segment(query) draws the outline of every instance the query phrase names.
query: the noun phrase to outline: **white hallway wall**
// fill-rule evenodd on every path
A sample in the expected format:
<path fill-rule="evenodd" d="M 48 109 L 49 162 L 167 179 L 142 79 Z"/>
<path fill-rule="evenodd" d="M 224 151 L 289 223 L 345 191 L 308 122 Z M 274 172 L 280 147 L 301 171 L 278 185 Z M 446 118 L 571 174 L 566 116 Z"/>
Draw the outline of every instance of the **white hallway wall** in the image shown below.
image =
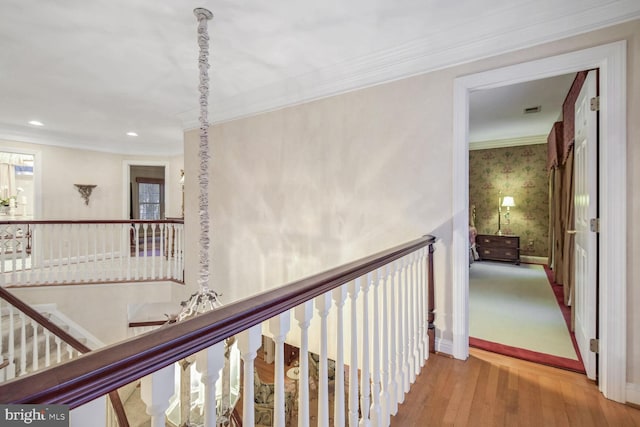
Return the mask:
<path fill-rule="evenodd" d="M 459 76 L 625 39 L 628 43 L 628 118 L 640 116 L 640 21 L 634 21 L 582 35 L 467 64 L 412 77 L 381 85 L 213 126 L 210 135 L 212 157 L 210 194 L 212 219 L 212 287 L 224 294 L 225 301 L 232 301 L 428 233 L 433 233 L 441 239 L 436 250 L 436 299 L 438 336 L 444 340 L 451 340 L 451 305 L 452 173 L 453 81 Z M 627 374 L 629 383 L 640 384 L 640 313 L 635 309 L 640 303 L 640 265 L 628 261 L 628 309 Z M 197 267 L 197 186 L 195 174 L 187 173 L 187 281 L 194 284 Z M 640 162 L 640 122 L 628 119 L 628 166 Z M 628 198 L 630 213 L 640 210 L 640 169 L 628 167 Z M 187 171 L 197 170 L 198 131 L 185 133 L 185 163 Z M 640 237 L 640 228 L 629 214 L 628 230 L 631 241 Z M 628 255 L 630 260 L 638 259 L 640 248 L 629 244 Z"/>

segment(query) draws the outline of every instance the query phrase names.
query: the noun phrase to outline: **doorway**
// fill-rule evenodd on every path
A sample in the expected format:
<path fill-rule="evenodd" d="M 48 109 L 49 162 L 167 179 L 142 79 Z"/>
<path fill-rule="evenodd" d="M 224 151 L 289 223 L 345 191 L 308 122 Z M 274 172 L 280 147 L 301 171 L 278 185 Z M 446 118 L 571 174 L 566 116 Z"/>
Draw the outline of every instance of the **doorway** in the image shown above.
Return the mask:
<path fill-rule="evenodd" d="M 130 177 L 129 190 L 130 204 L 129 219 L 154 220 L 165 219 L 165 166 L 130 165 Z"/>
<path fill-rule="evenodd" d="M 166 206 L 170 206 L 169 193 L 166 185 L 169 181 L 170 166 L 168 162 L 163 162 L 132 160 L 125 160 L 123 164 L 122 187 L 123 191 L 122 214 L 122 219 L 141 219 L 141 216 L 150 219 L 165 219 Z M 141 200 L 140 194 L 144 195 Z"/>
<path fill-rule="evenodd" d="M 600 228 L 599 292 L 601 304 L 599 308 L 600 348 L 599 368 L 600 376 L 599 388 L 607 398 L 622 402 L 626 399 L 626 195 L 626 163 L 619 160 L 626 158 L 626 42 L 622 41 L 605 45 L 461 77 L 454 81 L 453 174 L 453 228 L 452 251 L 453 264 L 452 315 L 452 350 L 454 357 L 465 360 L 468 356 L 469 320 L 468 315 L 468 209 L 468 117 L 469 95 L 471 91 L 495 87 L 594 68 L 600 68 L 599 82 L 601 97 L 600 128 L 600 195 Z"/>
<path fill-rule="evenodd" d="M 10 217 L 17 220 L 26 220 L 34 217 L 35 185 L 35 155 L 30 153 L 3 151 L 0 154 L 0 214 L 6 217 Z"/>
<path fill-rule="evenodd" d="M 549 162 L 549 153 L 557 151 L 553 141 L 549 147 L 547 140 L 563 117 L 563 109 L 572 101 L 566 101 L 576 78 L 575 72 L 547 78 L 471 92 L 469 103 L 469 170 L 470 244 L 474 244 L 470 259 L 469 279 L 470 345 L 484 349 L 548 365 L 585 372 L 571 333 L 570 307 L 560 297 L 563 285 L 554 285 L 553 277 L 561 278 L 548 269 L 554 264 L 549 260 L 551 220 L 551 199 L 549 167 L 557 168 L 556 163 Z"/>

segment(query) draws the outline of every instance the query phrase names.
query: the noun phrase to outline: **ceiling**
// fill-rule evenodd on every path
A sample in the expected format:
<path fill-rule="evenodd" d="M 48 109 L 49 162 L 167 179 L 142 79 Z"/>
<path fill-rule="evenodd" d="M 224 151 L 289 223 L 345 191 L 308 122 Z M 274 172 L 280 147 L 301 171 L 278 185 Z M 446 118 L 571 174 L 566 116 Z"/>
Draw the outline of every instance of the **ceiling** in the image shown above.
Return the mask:
<path fill-rule="evenodd" d="M 192 9 L 205 6 L 216 15 L 209 25 L 211 40 L 211 64 L 210 121 L 217 122 L 233 119 L 518 49 L 640 17 L 640 2 L 636 0 L 565 0 L 561 2 L 522 0 L 460 0 L 456 1 L 420 0 L 337 1 L 279 0 L 270 1 L 190 0 L 83 0 L 1 0 L 0 13 L 0 139 L 85 148 L 119 153 L 169 155 L 182 153 L 183 130 L 197 125 L 198 91 L 196 24 Z M 29 120 L 40 120 L 42 127 L 28 125 Z M 125 135 L 130 130 L 138 133 L 137 138 Z"/>
<path fill-rule="evenodd" d="M 469 102 L 469 140 L 472 147 L 479 142 L 493 142 L 504 140 L 506 144 L 511 139 L 550 134 L 553 123 L 561 119 L 562 105 L 574 79 L 576 74 L 567 74 L 553 77 L 491 89 L 471 92 Z M 525 113 L 525 109 L 540 107 L 538 112 Z"/>

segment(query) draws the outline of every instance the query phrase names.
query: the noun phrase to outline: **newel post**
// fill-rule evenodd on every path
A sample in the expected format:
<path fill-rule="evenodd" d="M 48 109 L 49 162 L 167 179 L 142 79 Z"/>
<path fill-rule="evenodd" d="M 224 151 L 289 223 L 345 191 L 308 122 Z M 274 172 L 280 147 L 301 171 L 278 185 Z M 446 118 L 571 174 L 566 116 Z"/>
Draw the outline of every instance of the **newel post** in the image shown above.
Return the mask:
<path fill-rule="evenodd" d="M 435 309 L 434 294 L 434 273 L 433 260 L 434 246 L 432 242 L 429 246 L 429 251 L 427 264 L 428 284 L 428 311 L 427 318 L 428 326 L 429 348 L 429 352 L 435 353 L 435 327 L 434 322 L 435 318 L 434 307 Z"/>

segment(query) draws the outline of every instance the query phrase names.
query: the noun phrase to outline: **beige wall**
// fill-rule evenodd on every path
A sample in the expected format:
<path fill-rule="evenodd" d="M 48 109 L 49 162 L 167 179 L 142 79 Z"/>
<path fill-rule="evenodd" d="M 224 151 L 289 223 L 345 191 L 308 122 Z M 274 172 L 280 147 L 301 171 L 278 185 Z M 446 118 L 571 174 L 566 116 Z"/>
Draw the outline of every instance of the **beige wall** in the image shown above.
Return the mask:
<path fill-rule="evenodd" d="M 437 327 L 441 338 L 451 339 L 451 304 L 452 174 L 453 81 L 459 76 L 626 39 L 628 44 L 628 159 L 629 241 L 638 240 L 640 232 L 633 213 L 640 210 L 640 168 L 631 167 L 640 163 L 640 121 L 632 119 L 640 116 L 640 21 L 634 21 L 606 29 L 496 57 L 409 78 L 215 126 L 210 134 L 213 150 L 211 195 L 212 231 L 212 287 L 223 293 L 226 302 L 373 252 L 427 233 L 434 233 L 441 239 L 436 252 L 437 308 Z M 628 381 L 640 384 L 640 313 L 636 308 L 640 302 L 640 263 L 628 261 Z M 188 181 L 186 216 L 190 221 L 186 279 L 194 284 L 197 267 L 197 187 L 194 174 Z M 185 134 L 185 160 L 188 170 L 197 170 L 197 130 Z M 628 260 L 637 260 L 640 252 L 636 245 L 628 245 Z"/>
<path fill-rule="evenodd" d="M 509 220 L 505 217 L 506 208 L 502 208 L 501 231 L 506 235 L 516 235 L 520 237 L 520 256 L 548 257 L 549 223 L 549 180 L 546 167 L 547 157 L 547 143 L 529 145 L 476 150 L 469 151 L 469 206 L 475 206 L 476 212 L 475 224 L 478 234 L 495 234 L 498 227 L 498 203 L 500 196 L 513 196 L 516 206 L 510 209 Z"/>
<path fill-rule="evenodd" d="M 0 150 L 24 150 L 29 153 L 37 153 L 41 170 L 34 172 L 40 176 L 40 180 L 34 182 L 36 203 L 40 205 L 40 210 L 33 212 L 37 219 L 122 219 L 123 205 L 127 197 L 123 191 L 123 161 L 129 160 L 169 162 L 169 177 L 176 177 L 167 184 L 168 200 L 166 216 L 180 216 L 181 190 L 179 182 L 180 171 L 183 167 L 183 156 L 163 157 L 131 156 L 92 151 L 0 140 Z M 85 205 L 74 184 L 97 184 L 90 198 L 89 206 Z"/>
<path fill-rule="evenodd" d="M 19 298 L 33 305 L 42 304 L 55 304 L 58 310 L 107 345 L 120 341 L 129 337 L 128 318 L 128 308 L 130 304 L 150 303 L 164 303 L 172 300 L 172 289 L 182 286 L 169 282 L 159 283 L 149 282 L 147 283 L 126 283 L 95 285 L 84 285 L 12 288 L 11 292 Z M 155 320 L 163 320 L 162 314 Z M 176 303 L 176 311 L 181 307 Z"/>

